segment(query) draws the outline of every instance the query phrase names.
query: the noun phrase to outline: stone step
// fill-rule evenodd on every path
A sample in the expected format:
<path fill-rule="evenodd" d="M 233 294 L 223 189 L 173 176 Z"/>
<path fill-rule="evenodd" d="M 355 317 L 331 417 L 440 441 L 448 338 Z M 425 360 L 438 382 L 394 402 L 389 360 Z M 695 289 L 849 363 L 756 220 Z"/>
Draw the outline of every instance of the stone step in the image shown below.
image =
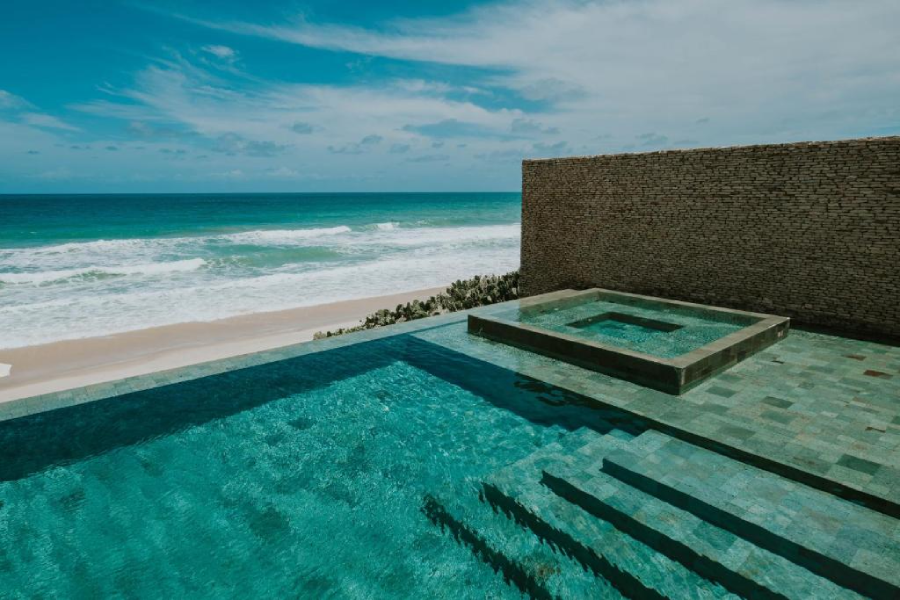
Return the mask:
<path fill-rule="evenodd" d="M 480 500 L 474 492 L 471 497 L 461 498 L 455 494 L 442 493 L 425 496 L 423 510 L 430 520 L 452 536 L 459 543 L 469 548 L 475 555 L 503 577 L 506 583 L 532 598 L 607 598 L 614 599 L 623 597 L 609 583 L 585 569 L 576 561 L 555 551 L 530 532 Z"/>
<path fill-rule="evenodd" d="M 587 427 L 583 427 L 564 435 L 557 441 L 541 448 L 514 463 L 497 471 L 498 474 L 506 472 L 526 473 L 530 471 L 535 481 L 539 481 L 541 469 L 544 465 L 562 463 L 574 465 L 585 465 L 592 460 L 596 461 L 599 457 L 613 451 L 623 449 L 636 438 L 616 429 L 605 435 Z"/>
<path fill-rule="evenodd" d="M 603 457 L 602 468 L 604 473 L 769 551 L 785 558 L 841 586 L 873 598 L 900 598 L 900 521 L 719 454 L 650 430 Z"/>
<path fill-rule="evenodd" d="M 593 468 L 589 470 L 576 470 L 552 464 L 544 470 L 542 483 L 559 496 L 598 518 L 607 521 L 619 530 L 742 597 L 839 600 L 859 598 L 856 594 L 781 557 L 758 547 L 689 513 L 627 485 Z"/>
<path fill-rule="evenodd" d="M 489 477 L 484 484 L 484 497 L 487 502 L 533 533 L 558 552 L 577 562 L 584 568 L 609 582 L 621 595 L 631 598 L 686 598 L 707 599 L 736 597 L 723 587 L 702 577 L 690 569 L 617 530 L 612 524 L 596 517 L 557 495 L 540 483 L 543 469 L 552 464 L 583 468 L 595 462 L 599 447 L 608 453 L 628 443 L 589 431 L 572 433 L 581 437 L 582 448 L 559 455 L 559 448 L 547 447 Z"/>

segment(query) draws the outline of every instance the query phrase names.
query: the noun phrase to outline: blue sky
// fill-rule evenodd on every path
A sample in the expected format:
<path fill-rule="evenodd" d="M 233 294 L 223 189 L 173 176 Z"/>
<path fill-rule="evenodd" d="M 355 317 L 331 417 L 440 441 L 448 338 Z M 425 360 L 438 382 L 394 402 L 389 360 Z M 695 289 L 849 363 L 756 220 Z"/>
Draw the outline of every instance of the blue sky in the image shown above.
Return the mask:
<path fill-rule="evenodd" d="M 141 2 L 46 0 L 3 0 L 0 17 L 0 193 L 59 192 L 379 191 L 518 190 L 522 158 L 900 134 L 900 4 L 895 0 L 644 0 L 488 2 L 373 1 L 311 2 Z"/>

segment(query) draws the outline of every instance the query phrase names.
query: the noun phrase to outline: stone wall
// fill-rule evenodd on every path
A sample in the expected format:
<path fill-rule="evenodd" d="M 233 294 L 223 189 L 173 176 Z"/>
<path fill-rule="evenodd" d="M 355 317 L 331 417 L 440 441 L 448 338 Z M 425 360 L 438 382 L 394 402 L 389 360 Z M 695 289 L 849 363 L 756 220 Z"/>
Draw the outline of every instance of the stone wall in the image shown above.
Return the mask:
<path fill-rule="evenodd" d="M 854 332 L 900 338 L 900 136 L 828 142 L 816 142 L 523 161 L 522 292 L 530 295 L 567 287 L 593 286 L 789 316 L 800 322 Z"/>

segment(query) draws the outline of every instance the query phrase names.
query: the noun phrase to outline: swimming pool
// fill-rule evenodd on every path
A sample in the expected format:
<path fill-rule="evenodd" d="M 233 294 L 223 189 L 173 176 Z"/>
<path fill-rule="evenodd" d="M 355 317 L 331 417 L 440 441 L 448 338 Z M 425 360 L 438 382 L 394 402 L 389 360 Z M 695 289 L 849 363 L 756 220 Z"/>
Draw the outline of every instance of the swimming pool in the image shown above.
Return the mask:
<path fill-rule="evenodd" d="M 464 314 L 447 316 L 224 361 L 44 399 L 27 405 L 34 414 L 14 418 L 0 405 L 0 597 L 269 598 L 717 598 L 756 597 L 821 598 L 896 597 L 900 579 L 889 561 L 850 560 L 848 540 L 862 553 L 890 556 L 900 545 L 895 518 L 778 475 L 779 468 L 712 438 L 673 426 L 671 417 L 688 414 L 684 409 L 648 415 L 673 405 L 664 394 L 468 334 Z M 693 403 L 723 390 L 715 386 L 693 394 Z M 610 402 L 635 401 L 642 416 Z M 594 390 L 583 395 L 568 390 L 583 385 Z"/>
<path fill-rule="evenodd" d="M 463 597 L 474 588 L 494 597 L 517 596 L 492 569 L 440 531 L 422 510 L 425 496 L 439 491 L 476 499 L 481 477 L 583 426 L 606 432 L 620 426 L 633 433 L 635 426 L 585 404 L 579 397 L 404 335 L 30 416 L 0 424 L 0 596 L 141 597 Z"/>

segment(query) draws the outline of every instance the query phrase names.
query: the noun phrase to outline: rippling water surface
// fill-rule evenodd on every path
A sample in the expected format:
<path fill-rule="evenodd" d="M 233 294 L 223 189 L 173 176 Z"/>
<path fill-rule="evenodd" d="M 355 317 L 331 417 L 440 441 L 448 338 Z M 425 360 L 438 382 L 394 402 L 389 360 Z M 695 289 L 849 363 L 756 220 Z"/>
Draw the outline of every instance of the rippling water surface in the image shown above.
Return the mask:
<path fill-rule="evenodd" d="M 477 274 L 504 273 L 519 266 L 520 194 L 443 193 L 439 194 L 299 194 L 0 196 L 0 349 L 73 338 L 86 337 L 174 323 L 212 319 L 434 287 Z"/>
<path fill-rule="evenodd" d="M 608 432 L 610 416 L 559 390 L 409 336 L 401 336 L 164 387 L 0 423 L 0 597 L 95 598 L 518 598 L 522 595 L 489 566 L 430 520 L 422 509 L 428 495 L 439 494 L 477 505 L 479 484 L 486 475 L 583 426 Z M 456 324 L 452 334 L 465 336 L 465 324 Z"/>

